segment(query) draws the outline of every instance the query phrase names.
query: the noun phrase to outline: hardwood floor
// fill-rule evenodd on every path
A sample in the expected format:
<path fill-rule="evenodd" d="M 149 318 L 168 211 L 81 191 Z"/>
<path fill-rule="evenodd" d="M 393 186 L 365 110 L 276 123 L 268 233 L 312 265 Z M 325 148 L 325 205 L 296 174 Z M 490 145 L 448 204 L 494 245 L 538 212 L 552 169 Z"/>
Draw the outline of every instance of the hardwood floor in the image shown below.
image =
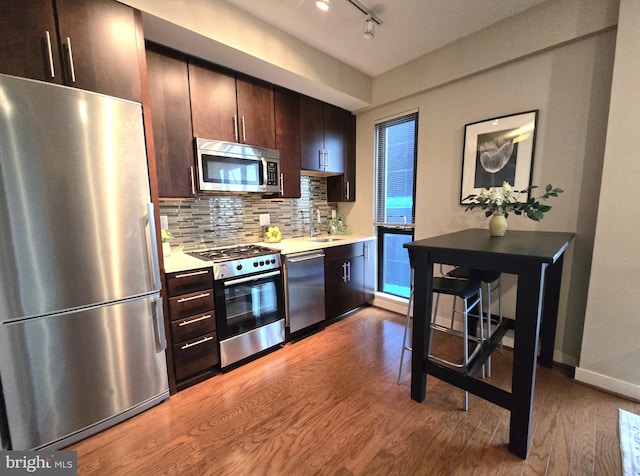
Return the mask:
<path fill-rule="evenodd" d="M 426 402 L 419 404 L 409 398 L 409 358 L 405 358 L 406 365 L 401 385 L 396 384 L 404 317 L 375 308 L 365 308 L 317 333 L 234 370 L 180 392 L 159 406 L 68 448 L 78 451 L 79 475 L 208 475 L 518 475 L 621 475 L 617 412 L 619 407 L 640 414 L 640 404 L 575 383 L 559 368 L 538 367 L 531 451 L 526 461 L 507 451 L 509 412 L 470 394 L 469 412 L 462 411 L 462 391 L 429 377 Z M 504 354 L 494 353 L 492 383 L 508 388 L 511 371 L 511 352 L 505 349 Z"/>

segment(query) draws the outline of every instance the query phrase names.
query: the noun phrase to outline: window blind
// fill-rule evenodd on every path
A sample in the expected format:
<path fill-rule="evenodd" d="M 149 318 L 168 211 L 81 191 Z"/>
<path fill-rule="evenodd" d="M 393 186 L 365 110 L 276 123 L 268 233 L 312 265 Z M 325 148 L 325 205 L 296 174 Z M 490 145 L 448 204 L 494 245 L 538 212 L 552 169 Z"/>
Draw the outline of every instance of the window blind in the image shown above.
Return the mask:
<path fill-rule="evenodd" d="M 412 228 L 415 222 L 415 175 L 417 164 L 418 121 L 418 112 L 414 112 L 377 123 L 375 132 L 376 144 L 376 226 Z"/>

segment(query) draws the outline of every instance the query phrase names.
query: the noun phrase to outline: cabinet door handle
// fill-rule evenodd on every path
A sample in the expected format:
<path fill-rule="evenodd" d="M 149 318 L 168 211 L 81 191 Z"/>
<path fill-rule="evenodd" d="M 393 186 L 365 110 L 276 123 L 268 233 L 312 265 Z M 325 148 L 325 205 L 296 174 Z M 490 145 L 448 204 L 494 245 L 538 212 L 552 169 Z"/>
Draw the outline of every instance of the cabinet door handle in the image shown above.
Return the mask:
<path fill-rule="evenodd" d="M 329 152 L 327 149 L 325 152 L 325 162 L 324 169 L 326 170 L 329 166 Z"/>
<path fill-rule="evenodd" d="M 49 31 L 45 31 L 46 42 L 50 71 L 51 78 L 54 78 L 55 76 L 54 64 L 53 60 L 52 45 L 51 41 L 50 32 Z"/>
<path fill-rule="evenodd" d="M 193 296 L 185 298 L 181 298 L 176 302 L 181 303 L 193 300 L 204 298 L 210 296 L 210 293 L 202 293 L 196 296 Z"/>
<path fill-rule="evenodd" d="M 173 276 L 175 277 L 173 278 L 183 278 L 201 275 L 208 274 L 209 274 L 209 271 L 207 270 L 201 270 L 199 271 L 192 272 L 188 273 L 185 273 Z"/>
<path fill-rule="evenodd" d="M 233 116 L 234 132 L 235 141 L 238 142 L 239 142 L 238 122 L 238 119 L 237 114 Z"/>
<path fill-rule="evenodd" d="M 195 323 L 200 321 L 209 319 L 213 316 L 209 315 L 204 315 L 200 317 L 186 321 L 184 321 L 177 325 L 180 327 Z"/>
<path fill-rule="evenodd" d="M 244 114 L 241 118 L 242 132 L 242 142 L 247 143 L 246 134 L 245 118 Z"/>
<path fill-rule="evenodd" d="M 280 188 L 279 186 L 280 194 L 283 195 L 284 195 L 284 177 L 283 173 L 280 173 Z"/>
<path fill-rule="evenodd" d="M 194 167 L 192 166 L 190 166 L 190 175 L 191 187 L 192 195 L 195 195 L 195 184 Z"/>
<path fill-rule="evenodd" d="M 182 350 L 184 350 L 191 347 L 202 344 L 209 341 L 213 340 L 213 338 L 212 336 L 208 336 L 196 342 L 186 344 L 181 347 Z"/>
<path fill-rule="evenodd" d="M 76 81 L 75 71 L 73 57 L 71 42 L 70 37 L 66 37 L 67 41 L 67 45 L 69 61 L 69 65 L 71 77 L 72 82 L 75 83 Z"/>
<path fill-rule="evenodd" d="M 324 153 L 323 149 L 320 149 L 319 152 L 319 169 L 323 169 L 323 159 Z"/>
<path fill-rule="evenodd" d="M 347 181 L 346 184 L 346 200 L 349 200 L 350 198 L 350 181 Z"/>
<path fill-rule="evenodd" d="M 347 282 L 347 263 L 343 263 L 342 267 L 343 269 L 343 277 L 342 275 L 343 282 Z"/>

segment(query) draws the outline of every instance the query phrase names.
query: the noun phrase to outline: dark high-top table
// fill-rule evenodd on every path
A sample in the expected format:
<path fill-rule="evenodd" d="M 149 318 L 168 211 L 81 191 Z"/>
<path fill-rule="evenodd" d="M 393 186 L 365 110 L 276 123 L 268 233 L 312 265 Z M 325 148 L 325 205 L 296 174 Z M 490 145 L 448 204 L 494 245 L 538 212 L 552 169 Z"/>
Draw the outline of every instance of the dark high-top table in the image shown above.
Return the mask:
<path fill-rule="evenodd" d="M 550 368 L 552 361 L 564 253 L 573 237 L 573 233 L 527 231 L 507 231 L 504 237 L 490 237 L 488 229 L 470 229 L 442 235 L 405 244 L 414 273 L 414 312 L 411 375 L 411 398 L 421 403 L 425 398 L 427 373 L 494 403 L 510 411 L 509 450 L 525 459 L 529 448 L 537 353 L 540 341 L 540 355 L 537 362 Z M 502 272 L 517 275 L 518 285 L 515 320 L 504 319 L 482 351 L 470 362 L 468 370 L 463 373 L 427 359 L 432 303 L 433 263 Z M 500 341 L 508 329 L 515 329 L 511 393 L 473 377 Z"/>

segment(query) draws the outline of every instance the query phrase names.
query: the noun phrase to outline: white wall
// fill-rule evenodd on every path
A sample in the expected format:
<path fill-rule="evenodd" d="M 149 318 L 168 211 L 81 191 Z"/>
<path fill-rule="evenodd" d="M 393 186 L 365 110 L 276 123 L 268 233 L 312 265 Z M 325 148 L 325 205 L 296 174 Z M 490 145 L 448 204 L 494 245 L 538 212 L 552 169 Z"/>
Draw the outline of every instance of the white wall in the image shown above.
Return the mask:
<path fill-rule="evenodd" d="M 565 189 L 565 193 L 550 203 L 554 209 L 539 223 L 515 216 L 509 218 L 509 229 L 565 231 L 576 232 L 576 237 L 566 255 L 554 359 L 573 365 L 577 364 L 580 349 L 598 201 L 598 194 L 604 149 L 616 30 L 611 28 L 610 8 L 597 12 L 601 17 L 588 22 L 590 30 L 570 40 L 566 37 L 559 43 L 502 63 L 507 54 L 495 48 L 509 49 L 509 42 L 499 45 L 487 39 L 486 30 L 449 48 L 448 64 L 441 51 L 437 52 L 439 66 L 454 71 L 453 78 L 440 85 L 429 84 L 428 90 L 414 93 L 416 63 L 398 68 L 382 79 L 389 88 L 388 77 L 394 77 L 393 95 L 401 98 L 405 84 L 410 85 L 409 96 L 357 113 L 357 169 L 358 199 L 354 204 L 340 205 L 340 211 L 346 214 L 351 229 L 360 233 L 371 232 L 373 212 L 373 139 L 374 121 L 412 109 L 419 108 L 419 131 L 416 209 L 416 239 L 473 227 L 487 227 L 487 221 L 482 212 L 465 213 L 459 204 L 464 125 L 475 121 L 539 108 L 539 118 L 532 182 L 542 186 L 550 183 Z M 509 20 L 492 29 L 495 35 L 502 37 L 506 29 L 515 44 L 524 44 L 526 37 L 544 35 L 545 25 L 539 21 L 574 24 L 571 18 L 558 18 L 558 3 L 573 7 L 560 9 L 566 15 L 583 14 L 583 2 L 557 2 L 553 1 L 523 15 L 533 15 L 536 21 L 526 22 L 520 17 L 512 20 L 521 27 L 515 30 Z M 476 53 L 485 55 L 473 64 L 482 64 L 482 72 L 458 71 L 459 47 L 473 42 Z M 515 316 L 515 278 L 506 279 L 506 315 Z M 492 57 L 498 58 L 499 64 L 487 68 Z M 483 48 L 483 40 L 492 47 Z M 378 78 L 373 78 L 376 92 Z M 425 57 L 427 64 L 433 58 Z M 599 25 L 596 33 L 593 24 Z"/>
<path fill-rule="evenodd" d="M 609 118 L 609 125 L 605 152 L 591 276 L 579 367 L 576 371 L 576 379 L 640 400 L 640 293 L 637 287 L 640 283 L 640 220 L 637 216 L 636 194 L 640 180 L 640 88 L 638 82 L 640 75 L 640 3 L 636 0 L 621 0 Z"/>

